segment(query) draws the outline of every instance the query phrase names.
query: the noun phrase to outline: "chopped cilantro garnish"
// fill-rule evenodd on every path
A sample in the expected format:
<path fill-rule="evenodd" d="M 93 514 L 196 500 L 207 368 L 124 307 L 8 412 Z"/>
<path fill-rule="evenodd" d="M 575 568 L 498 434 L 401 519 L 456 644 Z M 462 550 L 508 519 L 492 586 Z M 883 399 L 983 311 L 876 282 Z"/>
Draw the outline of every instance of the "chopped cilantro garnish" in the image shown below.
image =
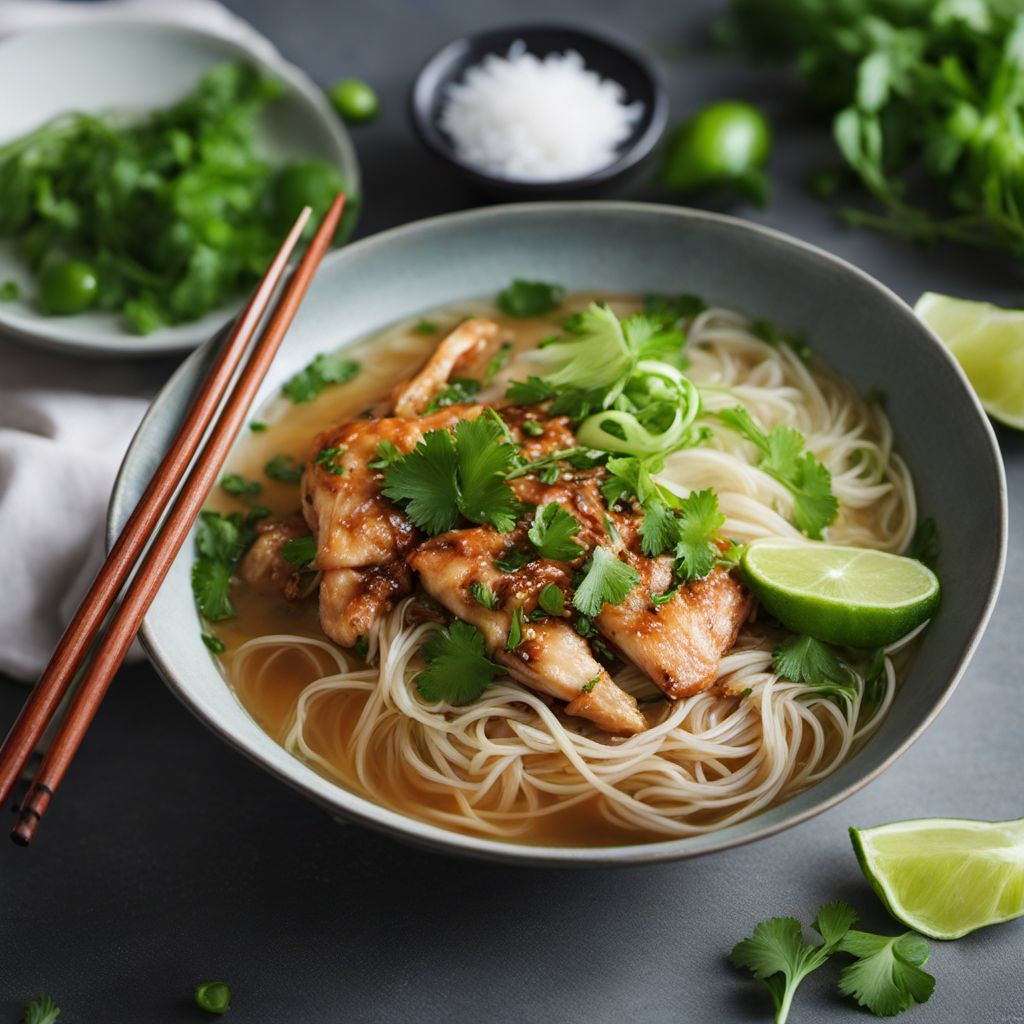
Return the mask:
<path fill-rule="evenodd" d="M 812 453 L 805 451 L 805 440 L 799 432 L 785 424 L 776 425 L 768 435 L 762 431 L 748 411 L 741 406 L 718 413 L 721 420 L 756 446 L 760 452 L 759 467 L 786 487 L 792 495 L 794 507 L 794 520 L 798 528 L 814 539 L 821 539 L 823 530 L 834 521 L 838 512 L 838 503 L 832 492 L 830 472 Z"/>
<path fill-rule="evenodd" d="M 197 606 L 204 617 L 212 622 L 232 617 L 236 614 L 235 608 L 230 598 L 230 584 L 233 568 L 232 563 L 215 559 L 201 554 L 193 564 L 191 579 L 193 593 Z"/>
<path fill-rule="evenodd" d="M 480 381 L 470 378 L 454 378 L 437 393 L 427 406 L 425 413 L 433 413 L 442 408 L 457 404 L 470 402 L 478 393 L 481 387 Z"/>
<path fill-rule="evenodd" d="M 238 474 L 231 473 L 222 477 L 220 484 L 223 490 L 229 494 L 236 496 L 254 495 L 261 492 L 262 488 L 260 483 L 248 479 Z"/>
<path fill-rule="evenodd" d="M 415 682 L 418 692 L 426 701 L 462 705 L 476 699 L 503 670 L 486 657 L 486 649 L 484 635 L 473 626 L 456 619 L 447 627 L 432 635 L 420 650 L 428 664 L 427 668 L 416 676 Z"/>
<path fill-rule="evenodd" d="M 563 592 L 555 583 L 549 583 L 542 588 L 538 595 L 538 606 L 549 615 L 556 616 L 563 615 L 565 608 L 565 601 Z"/>
<path fill-rule="evenodd" d="M 37 999 L 29 1003 L 24 1007 L 21 1018 L 22 1024 L 56 1024 L 61 1011 L 47 994 L 41 994 Z"/>
<path fill-rule="evenodd" d="M 516 572 L 517 570 L 535 559 L 535 553 L 524 549 L 513 549 L 501 559 L 495 559 L 494 564 L 501 572 L 508 573 Z"/>
<path fill-rule="evenodd" d="M 673 587 L 662 594 L 651 594 L 651 603 L 656 608 L 667 603 L 673 599 L 678 591 L 678 587 Z"/>
<path fill-rule="evenodd" d="M 583 549 L 571 539 L 579 533 L 580 525 L 576 519 L 557 503 L 552 502 L 542 508 L 538 507 L 528 533 L 528 537 L 535 547 L 540 557 L 553 560 L 571 561 L 583 553 Z"/>
<path fill-rule="evenodd" d="M 622 561 L 603 547 L 597 547 L 587 566 L 584 577 L 573 595 L 573 605 L 586 616 L 592 617 L 598 614 L 606 603 L 615 604 L 621 603 L 639 580 L 639 574 L 633 567 Z"/>
<path fill-rule="evenodd" d="M 314 463 L 322 467 L 332 475 L 341 476 L 345 474 L 345 470 L 340 460 L 346 450 L 346 446 L 332 446 L 320 449 L 314 458 Z"/>
<path fill-rule="evenodd" d="M 493 379 L 505 366 L 509 360 L 513 346 L 511 342 L 505 341 L 501 345 L 496 353 L 488 362 L 484 376 L 484 382 L 489 384 Z"/>
<path fill-rule="evenodd" d="M 708 308 L 706 302 L 698 296 L 690 294 L 681 294 L 675 297 L 651 293 L 644 297 L 644 313 L 649 316 L 656 317 L 669 324 L 675 324 L 679 319 L 695 317 Z"/>
<path fill-rule="evenodd" d="M 513 381 L 509 383 L 506 392 L 506 398 L 516 404 L 536 404 L 555 397 L 557 392 L 542 381 L 540 377 L 532 375 L 525 381 Z"/>
<path fill-rule="evenodd" d="M 268 428 L 268 426 L 264 421 L 252 420 L 249 424 L 249 430 L 255 433 L 265 432 Z"/>
<path fill-rule="evenodd" d="M 353 652 L 360 660 L 367 661 L 369 654 L 369 643 L 366 636 L 360 634 L 357 638 L 352 648 Z"/>
<path fill-rule="evenodd" d="M 522 605 L 517 605 L 513 613 L 510 627 L 506 642 L 506 650 L 512 651 L 519 647 L 522 643 L 524 638 L 524 615 Z"/>
<path fill-rule="evenodd" d="M 685 581 L 705 578 L 714 566 L 719 550 L 713 540 L 725 519 L 718 509 L 717 496 L 713 490 L 707 489 L 699 492 L 694 492 L 680 502 L 675 522 L 675 534 L 676 574 Z"/>
<path fill-rule="evenodd" d="M 216 635 L 204 631 L 201 635 L 202 643 L 213 653 L 218 655 L 224 652 L 226 648 L 223 642 Z"/>
<path fill-rule="evenodd" d="M 581 688 L 581 692 L 588 695 L 600 681 L 600 677 L 594 677 L 587 681 Z"/>
<path fill-rule="evenodd" d="M 301 479 L 304 467 L 293 456 L 285 454 L 276 454 L 264 465 L 264 472 L 269 478 L 284 482 L 294 483 Z"/>
<path fill-rule="evenodd" d="M 421 320 L 412 327 L 414 332 L 427 335 L 435 333 L 438 331 L 438 326 L 436 323 L 426 320 Z"/>
<path fill-rule="evenodd" d="M 812 687 L 822 694 L 842 697 L 851 700 L 855 697 L 856 691 L 850 672 L 830 646 L 809 636 L 796 635 L 785 638 L 773 651 L 773 669 L 778 675 L 794 682 Z"/>
<path fill-rule="evenodd" d="M 800 332 L 784 331 L 767 319 L 757 319 L 751 325 L 751 333 L 770 344 L 774 346 L 784 344 L 790 347 L 800 359 L 806 361 L 811 357 L 812 353 L 804 335 Z"/>
<path fill-rule="evenodd" d="M 316 356 L 310 364 L 287 381 L 282 389 L 283 393 L 296 404 L 308 403 L 316 399 L 328 385 L 347 382 L 355 377 L 359 370 L 359 363 L 337 353 L 327 354 L 321 353 Z"/>
<path fill-rule="evenodd" d="M 525 420 L 522 424 L 522 429 L 525 434 L 532 437 L 538 437 L 543 435 L 545 431 L 544 425 L 535 420 Z"/>
<path fill-rule="evenodd" d="M 236 513 L 225 516 L 211 510 L 205 510 L 200 513 L 197 525 L 196 548 L 201 555 L 215 560 L 227 562 L 232 565 L 241 557 L 252 538 L 251 533 L 244 529 L 240 515 Z"/>
<path fill-rule="evenodd" d="M 500 310 L 510 316 L 521 317 L 537 316 L 551 311 L 561 303 L 565 293 L 561 286 L 544 282 L 516 279 L 497 295 L 496 304 Z"/>
<path fill-rule="evenodd" d="M 372 468 L 383 469 L 402 458 L 402 453 L 393 442 L 386 440 L 379 441 L 376 451 L 377 459 L 367 464 Z"/>
<path fill-rule="evenodd" d="M 504 479 L 516 455 L 515 447 L 504 440 L 501 429 L 488 417 L 459 421 L 453 434 L 441 429 L 428 432 L 412 452 L 384 468 L 383 494 L 402 504 L 415 524 L 433 536 L 453 527 L 461 516 L 474 522 L 489 524 L 502 533 L 514 527 L 519 505 Z"/>
<path fill-rule="evenodd" d="M 485 584 L 474 582 L 469 587 L 470 594 L 475 601 L 482 606 L 490 610 L 496 609 L 498 605 L 498 600 L 493 590 Z"/>
<path fill-rule="evenodd" d="M 16 301 L 20 296 L 20 287 L 16 281 L 9 279 L 0 284 L 0 301 Z"/>
<path fill-rule="evenodd" d="M 279 549 L 279 553 L 284 560 L 296 568 L 301 568 L 307 566 L 315 559 L 317 552 L 317 544 L 312 536 L 307 535 L 300 537 L 292 538 L 284 542 Z"/>

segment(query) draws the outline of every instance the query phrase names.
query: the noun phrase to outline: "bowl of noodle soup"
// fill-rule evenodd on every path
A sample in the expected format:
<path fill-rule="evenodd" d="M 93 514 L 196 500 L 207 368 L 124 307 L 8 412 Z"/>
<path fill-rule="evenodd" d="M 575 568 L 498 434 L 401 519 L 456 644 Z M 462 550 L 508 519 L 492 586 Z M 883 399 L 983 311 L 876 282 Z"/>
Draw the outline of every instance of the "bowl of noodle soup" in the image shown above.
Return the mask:
<path fill-rule="evenodd" d="M 486 685 L 467 700 L 440 700 L 417 685 L 428 646 L 452 614 L 451 546 L 442 532 L 417 553 L 418 583 L 399 586 L 353 645 L 323 631 L 326 572 L 294 573 L 288 599 L 234 573 L 231 616 L 203 624 L 192 597 L 192 545 L 182 550 L 145 622 L 142 643 L 174 692 L 208 725 L 260 765 L 335 814 L 422 845 L 506 861 L 571 865 L 637 863 L 686 857 L 760 838 L 824 810 L 878 775 L 926 728 L 954 688 L 986 624 L 1002 573 L 1006 526 L 1004 475 L 991 429 L 955 361 L 901 301 L 865 274 L 826 253 L 775 232 L 718 215 L 639 203 L 538 203 L 449 215 L 394 229 L 327 257 L 252 410 L 258 429 L 240 438 L 226 468 L 243 480 L 260 482 L 258 497 L 220 491 L 209 499 L 210 516 L 239 518 L 252 506 L 303 544 L 297 467 L 316 461 L 347 488 L 353 470 L 336 464 L 387 411 L 388 400 L 462 324 L 495 323 L 494 343 L 421 414 L 453 424 L 493 401 L 501 414 L 509 382 L 531 379 L 567 316 L 603 308 L 624 324 L 683 292 L 678 325 L 686 340 L 676 364 L 698 393 L 686 444 L 666 455 L 656 480 L 679 499 L 713 489 L 725 537 L 743 544 L 767 537 L 807 540 L 795 523 L 793 490 L 761 468 L 750 440 L 723 425 L 721 413 L 740 404 L 767 431 L 783 423 L 800 432 L 809 455 L 828 471 L 837 508 L 824 536 L 832 543 L 903 554 L 925 517 L 937 524 L 942 603 L 932 620 L 878 652 L 845 652 L 844 695 L 789 680 L 776 673 L 772 655 L 785 631 L 748 601 L 727 593 L 736 627 L 717 647 L 708 686 L 662 692 L 643 656 L 631 656 L 637 633 L 576 615 L 564 662 L 599 658 L 601 684 L 638 710 L 640 725 L 615 729 L 588 707 L 596 676 L 570 705 L 496 667 Z M 152 406 L 126 458 L 112 501 L 108 531 L 121 528 L 214 355 L 211 342 L 182 365 Z M 511 317 L 493 298 L 514 279 L 559 283 L 556 308 Z M 550 425 L 526 424 L 542 406 L 521 405 L 505 415 L 524 449 Z M 540 570 L 506 564 L 494 589 Z M 345 423 L 348 443 L 314 447 Z M 546 623 L 518 614 L 528 633 Z M 319 357 L 328 379 L 308 370 Z"/>

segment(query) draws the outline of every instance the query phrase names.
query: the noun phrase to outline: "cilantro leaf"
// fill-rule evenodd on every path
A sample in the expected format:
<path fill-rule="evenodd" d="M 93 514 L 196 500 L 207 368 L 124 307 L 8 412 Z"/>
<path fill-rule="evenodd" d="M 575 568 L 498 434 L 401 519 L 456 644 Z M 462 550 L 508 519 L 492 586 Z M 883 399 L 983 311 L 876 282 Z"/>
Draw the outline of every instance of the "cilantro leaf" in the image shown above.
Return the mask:
<path fill-rule="evenodd" d="M 494 566 L 504 573 L 513 573 L 523 566 L 535 560 L 535 553 L 524 549 L 513 549 L 506 554 L 504 558 L 494 560 Z"/>
<path fill-rule="evenodd" d="M 16 301 L 20 296 L 20 288 L 17 282 L 11 279 L 0 282 L 0 301 Z"/>
<path fill-rule="evenodd" d="M 520 505 L 504 480 L 516 454 L 515 447 L 503 440 L 504 425 L 499 426 L 486 416 L 471 420 L 461 420 L 454 429 L 458 455 L 458 507 L 463 515 L 474 522 L 489 524 L 500 532 L 508 532 L 514 527 Z"/>
<path fill-rule="evenodd" d="M 55 1024 L 60 1014 L 60 1010 L 46 994 L 41 994 L 36 1000 L 31 1002 L 24 1007 L 22 1019 L 22 1024 Z"/>
<path fill-rule="evenodd" d="M 227 562 L 232 564 L 242 555 L 247 539 L 240 522 L 240 517 L 234 514 L 226 516 L 211 510 L 202 510 L 197 524 L 196 547 L 200 554 L 212 559 Z"/>
<path fill-rule="evenodd" d="M 573 604 L 585 616 L 592 617 L 598 615 L 606 603 L 617 604 L 622 602 L 639 580 L 639 574 L 633 567 L 622 561 L 603 547 L 597 547 L 589 562 L 582 580 L 573 595 Z"/>
<path fill-rule="evenodd" d="M 760 452 L 759 467 L 778 481 L 790 491 L 793 499 L 795 525 L 813 539 L 821 539 L 823 529 L 834 521 L 838 512 L 838 502 L 832 492 L 830 471 L 811 453 L 805 451 L 805 440 L 799 432 L 784 424 L 777 425 L 769 434 L 765 434 L 745 408 L 735 407 L 718 413 L 719 418 L 728 426 L 756 446 Z"/>
<path fill-rule="evenodd" d="M 488 586 L 479 582 L 473 582 L 469 588 L 470 595 L 478 604 L 490 610 L 495 610 L 498 605 L 498 600 L 496 595 L 492 589 Z"/>
<path fill-rule="evenodd" d="M 436 703 L 441 702 L 456 706 L 466 704 L 477 698 L 503 670 L 487 658 L 484 635 L 474 627 L 457 619 L 447 627 L 433 634 L 420 649 L 429 666 L 415 677 L 415 684 L 419 693 L 425 700 Z"/>
<path fill-rule="evenodd" d="M 238 474 L 231 473 L 222 477 L 220 484 L 223 490 L 229 494 L 236 496 L 254 495 L 261 492 L 262 486 L 259 482 L 250 480 Z"/>
<path fill-rule="evenodd" d="M 508 362 L 510 358 L 513 346 L 511 342 L 505 341 L 500 346 L 497 352 L 490 359 L 487 364 L 484 375 L 484 382 L 489 384 L 493 379 L 505 366 Z"/>
<path fill-rule="evenodd" d="M 516 456 L 515 447 L 504 440 L 504 426 L 487 417 L 459 421 L 453 434 L 443 430 L 429 431 L 410 454 L 393 460 L 383 469 L 384 479 L 383 494 L 402 504 L 413 522 L 427 533 L 434 535 L 452 529 L 460 515 L 474 522 L 490 524 L 501 533 L 513 529 L 520 506 L 504 480 Z"/>
<path fill-rule="evenodd" d="M 702 579 L 708 575 L 714 566 L 719 550 L 713 539 L 726 518 L 719 512 L 716 493 L 711 488 L 698 492 L 693 492 L 680 503 L 677 521 L 676 572 L 679 577 L 687 581 Z"/>
<path fill-rule="evenodd" d="M 505 646 L 506 651 L 512 651 L 519 647 L 522 643 L 524 638 L 524 615 L 522 605 L 517 605 L 513 612 L 512 618 Z"/>
<path fill-rule="evenodd" d="M 402 458 L 402 453 L 394 443 L 388 440 L 383 440 L 379 442 L 376 451 L 377 460 L 367 463 L 372 468 L 383 469 Z"/>
<path fill-rule="evenodd" d="M 554 583 L 549 583 L 542 588 L 538 595 L 538 606 L 549 615 L 556 616 L 562 615 L 565 610 L 565 597 L 560 587 Z"/>
<path fill-rule="evenodd" d="M 448 406 L 469 402 L 477 395 L 481 387 L 480 381 L 470 378 L 453 378 L 445 386 L 441 388 L 428 405 L 425 412 L 431 413 Z"/>
<path fill-rule="evenodd" d="M 405 510 L 415 524 L 429 534 L 434 535 L 450 530 L 455 524 L 458 516 L 458 485 L 456 477 L 458 459 L 452 435 L 444 430 L 433 430 L 425 434 L 412 452 L 388 465 L 384 470 L 383 495 L 404 504 Z"/>
<path fill-rule="evenodd" d="M 524 381 L 513 381 L 509 383 L 506 392 L 506 398 L 516 404 L 536 404 L 555 397 L 557 392 L 537 376 L 531 375 Z"/>
<path fill-rule="evenodd" d="M 232 565 L 227 562 L 214 559 L 201 554 L 192 565 L 191 582 L 194 598 L 199 609 L 205 618 L 211 621 L 217 621 L 232 617 L 237 613 L 230 597 L 230 582 L 232 574 Z"/>
<path fill-rule="evenodd" d="M 223 653 L 226 649 L 224 643 L 216 635 L 206 632 L 201 632 L 201 639 L 204 644 L 213 654 L 218 655 Z"/>
<path fill-rule="evenodd" d="M 549 312 L 558 307 L 564 298 L 565 290 L 560 285 L 520 279 L 515 279 L 512 283 L 500 292 L 496 299 L 496 304 L 500 310 L 510 316 L 521 317 L 537 316 Z"/>
<path fill-rule="evenodd" d="M 311 363 L 288 380 L 282 388 L 283 394 L 296 404 L 308 403 L 317 398 L 328 385 L 347 382 L 356 376 L 360 367 L 360 363 L 336 353 L 321 353 L 314 358 Z"/>
<path fill-rule="evenodd" d="M 678 534 L 678 524 L 672 510 L 657 497 L 652 497 L 643 505 L 644 515 L 639 528 L 643 553 L 649 557 L 655 557 L 675 546 Z"/>
<path fill-rule="evenodd" d="M 304 467 L 293 456 L 284 454 L 276 454 L 264 465 L 264 472 L 269 478 L 284 482 L 294 483 L 301 479 Z"/>
<path fill-rule="evenodd" d="M 317 544 L 312 536 L 307 535 L 289 539 L 280 546 L 279 553 L 284 560 L 297 568 L 301 568 L 310 564 L 315 559 L 317 552 Z"/>
<path fill-rule="evenodd" d="M 346 446 L 331 446 L 320 449 L 314 457 L 313 462 L 322 467 L 331 475 L 341 476 L 345 474 L 345 469 L 340 460 L 346 450 Z"/>
<path fill-rule="evenodd" d="M 922 969 L 929 956 L 928 944 L 921 936 L 911 931 L 892 938 L 851 929 L 838 946 L 839 950 L 857 958 L 854 963 L 844 967 L 840 976 L 839 989 L 842 994 L 853 997 L 857 1003 L 877 1016 L 893 1016 L 929 999 L 935 988 L 935 979 Z"/>
<path fill-rule="evenodd" d="M 792 917 L 774 918 L 758 923 L 751 937 L 738 942 L 728 957 L 734 966 L 747 969 L 768 988 L 775 1007 L 777 1024 L 785 1024 L 795 992 L 804 978 L 825 963 L 856 919 L 856 913 L 846 904 L 839 901 L 821 907 L 813 925 L 823 937 L 822 944 L 814 945 L 805 942 L 800 923 Z"/>
<path fill-rule="evenodd" d="M 830 646 L 809 636 L 795 635 L 785 638 L 773 651 L 773 669 L 778 675 L 796 683 L 809 686 L 826 695 L 839 696 L 853 701 L 856 691 L 850 672 Z"/>
<path fill-rule="evenodd" d="M 532 524 L 528 532 L 528 537 L 536 548 L 540 557 L 553 560 L 571 561 L 583 553 L 583 548 L 571 539 L 579 533 L 580 523 L 558 503 L 552 502 L 542 508 L 538 507 Z"/>

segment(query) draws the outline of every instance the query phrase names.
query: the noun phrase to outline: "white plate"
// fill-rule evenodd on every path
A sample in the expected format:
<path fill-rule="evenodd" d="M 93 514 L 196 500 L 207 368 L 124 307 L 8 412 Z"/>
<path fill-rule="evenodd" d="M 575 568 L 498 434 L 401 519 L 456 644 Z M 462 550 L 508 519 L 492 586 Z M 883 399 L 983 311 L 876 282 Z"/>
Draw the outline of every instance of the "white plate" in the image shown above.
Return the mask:
<path fill-rule="evenodd" d="M 43 29 L 16 36 L 0 44 L 0 143 L 22 135 L 55 115 L 72 110 L 144 112 L 169 105 L 189 92 L 203 73 L 221 62 L 246 59 L 284 82 L 285 93 L 268 107 L 259 127 L 257 146 L 273 162 L 312 157 L 325 159 L 338 167 L 352 194 L 359 194 L 359 173 L 354 149 L 343 126 L 321 92 L 303 72 L 281 60 L 268 63 L 245 46 L 189 28 L 144 21 L 106 21 L 102 23 Z M 161 329 L 143 337 L 126 332 L 116 313 L 93 312 L 67 317 L 45 317 L 31 305 L 36 288 L 29 272 L 16 256 L 13 243 L 0 240 L 0 281 L 13 279 L 21 286 L 22 300 L 0 303 L 0 326 L 42 346 L 107 357 L 148 357 L 191 349 L 208 338 L 241 307 L 241 296 L 191 323 Z"/>

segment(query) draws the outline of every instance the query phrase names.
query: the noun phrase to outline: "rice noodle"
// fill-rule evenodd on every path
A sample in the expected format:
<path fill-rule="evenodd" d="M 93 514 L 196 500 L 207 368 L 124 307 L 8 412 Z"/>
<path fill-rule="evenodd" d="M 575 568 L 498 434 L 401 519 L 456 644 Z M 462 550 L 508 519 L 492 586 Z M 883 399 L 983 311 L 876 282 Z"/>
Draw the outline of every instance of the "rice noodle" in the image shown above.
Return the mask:
<path fill-rule="evenodd" d="M 464 708 L 424 702 L 414 686 L 421 644 L 437 624 L 414 621 L 411 597 L 378 623 L 369 639 L 373 668 L 362 667 L 327 641 L 298 635 L 267 635 L 244 643 L 235 654 L 231 672 L 273 676 L 274 659 L 287 649 L 305 658 L 315 679 L 301 691 L 284 740 L 287 750 L 373 800 L 447 827 L 500 839 L 527 839 L 539 820 L 593 800 L 619 840 L 694 835 L 740 821 L 826 777 L 872 734 L 889 709 L 913 635 L 887 649 L 878 694 L 865 698 L 864 666 L 855 667 L 855 699 L 832 699 L 809 687 L 780 679 L 772 670 L 771 653 L 780 635 L 754 621 L 745 626 L 735 647 L 722 660 L 715 688 L 671 703 L 632 665 L 616 674 L 616 682 L 662 716 L 648 731 L 620 740 L 587 730 L 547 699 L 509 680 L 500 680 Z M 841 513 L 829 531 L 829 540 L 897 552 L 905 549 L 915 529 L 916 509 L 910 472 L 892 448 L 892 433 L 885 414 L 816 362 L 804 363 L 788 345 L 771 346 L 751 333 L 748 320 L 724 309 L 709 309 L 696 318 L 689 333 L 690 377 L 700 385 L 710 443 L 675 453 L 668 460 L 661 481 L 681 493 L 713 485 L 726 520 L 722 533 L 744 542 L 767 536 L 801 537 L 790 522 L 792 503 L 786 488 L 752 465 L 753 447 L 709 414 L 742 403 L 766 429 L 784 421 L 803 432 L 809 448 L 830 470 Z"/>

